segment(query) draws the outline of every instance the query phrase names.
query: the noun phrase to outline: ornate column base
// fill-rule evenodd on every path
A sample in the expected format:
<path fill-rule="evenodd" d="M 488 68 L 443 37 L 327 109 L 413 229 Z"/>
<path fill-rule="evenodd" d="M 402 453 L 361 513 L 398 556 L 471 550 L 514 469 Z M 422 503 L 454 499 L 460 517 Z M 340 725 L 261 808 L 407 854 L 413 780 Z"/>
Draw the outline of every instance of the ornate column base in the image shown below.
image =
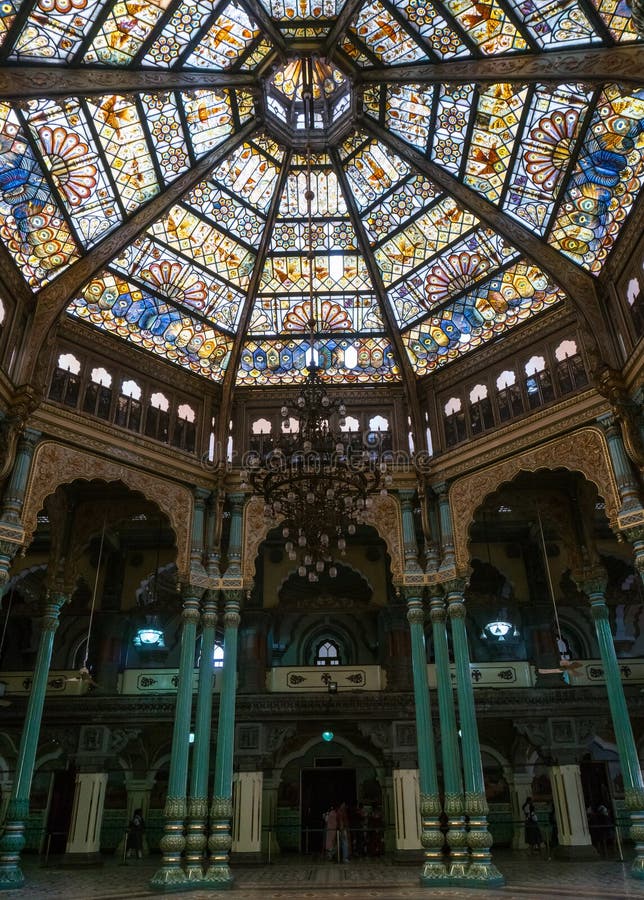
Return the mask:
<path fill-rule="evenodd" d="M 463 884 L 470 887 L 502 887 L 505 883 L 505 878 L 492 862 L 490 850 L 493 840 L 487 826 L 487 816 L 488 806 L 484 795 L 475 794 L 465 795 L 465 812 L 469 817 L 469 831 L 467 835 L 467 843 L 470 850 L 470 862 Z"/>
<path fill-rule="evenodd" d="M 211 854 L 209 868 L 205 874 L 203 882 L 211 890 L 227 890 L 233 887 L 234 879 L 229 866 L 229 857 L 232 844 L 231 828 L 232 812 L 232 799 L 224 797 L 214 797 L 211 811 L 211 833 L 208 844 Z"/>
<path fill-rule="evenodd" d="M 206 798 L 190 798 L 188 805 L 188 814 L 189 820 L 186 835 L 185 870 L 186 878 L 192 887 L 202 883 L 204 879 L 204 871 L 205 851 L 207 846 L 206 831 L 206 822 L 208 814 L 208 802 Z"/>
<path fill-rule="evenodd" d="M 25 883 L 25 877 L 20 866 L 20 855 L 26 843 L 24 835 L 25 823 L 28 813 L 28 801 L 12 801 L 7 811 L 7 817 L 3 836 L 0 840 L 0 890 L 8 890 L 22 888 Z"/>
<path fill-rule="evenodd" d="M 181 865 L 181 856 L 186 844 L 184 833 L 184 825 L 186 813 L 186 803 L 185 798 L 168 798 L 164 810 L 166 821 L 164 828 L 164 834 L 160 842 L 160 848 L 163 854 L 163 864 L 150 881 L 150 887 L 156 890 L 165 891 L 178 891 L 190 889 L 192 885 L 188 883 L 185 873 Z"/>
<path fill-rule="evenodd" d="M 432 885 L 438 882 L 444 884 L 448 882 L 448 875 L 443 855 L 443 835 L 441 831 L 439 818 L 441 810 L 440 800 L 437 794 L 420 794 L 420 808 L 422 824 L 421 843 L 425 851 L 423 868 L 420 878 L 421 885 Z"/>
<path fill-rule="evenodd" d="M 639 788 L 626 788 L 625 793 L 626 806 L 629 812 L 631 822 L 630 835 L 634 842 L 635 856 L 630 871 L 631 877 L 644 881 L 644 791 Z"/>
<path fill-rule="evenodd" d="M 452 883 L 459 884 L 465 879 L 469 862 L 469 856 L 467 846 L 467 834 L 465 826 L 463 794 L 445 793 L 445 812 L 448 817 L 448 825 L 447 842 L 449 849 L 449 857 L 447 867 L 448 874 Z"/>

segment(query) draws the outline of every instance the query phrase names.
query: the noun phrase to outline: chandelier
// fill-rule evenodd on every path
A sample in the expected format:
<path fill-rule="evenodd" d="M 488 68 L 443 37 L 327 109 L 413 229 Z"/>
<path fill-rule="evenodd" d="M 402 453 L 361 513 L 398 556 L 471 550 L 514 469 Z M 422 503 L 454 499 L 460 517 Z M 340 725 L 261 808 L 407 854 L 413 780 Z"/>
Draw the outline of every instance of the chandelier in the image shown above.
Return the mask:
<path fill-rule="evenodd" d="M 334 555 L 345 556 L 347 538 L 355 534 L 372 504 L 375 492 L 385 495 L 392 476 L 387 472 L 387 463 L 380 460 L 377 453 L 363 448 L 360 440 L 350 433 L 341 431 L 345 424 L 346 409 L 343 400 L 329 398 L 317 364 L 311 363 L 294 406 L 284 404 L 281 409 L 282 433 L 266 457 L 253 452 L 248 459 L 248 470 L 242 471 L 242 483 L 264 498 L 264 514 L 267 520 L 281 523 L 285 549 L 291 561 L 299 560 L 298 574 L 314 583 L 325 570 L 331 578 L 337 577 Z"/>
<path fill-rule="evenodd" d="M 336 554 L 344 557 L 348 538 L 354 534 L 373 502 L 372 495 L 378 491 L 385 494 L 391 481 L 386 462 L 380 460 L 378 453 L 363 446 L 361 437 L 346 431 L 346 408 L 343 400 L 329 397 L 316 362 L 315 336 L 317 323 L 316 308 L 319 300 L 314 291 L 314 246 L 312 221 L 311 156 L 308 150 L 306 176 L 308 287 L 309 332 L 308 371 L 293 406 L 285 402 L 281 408 L 282 429 L 268 454 L 251 453 L 241 474 L 243 488 L 251 487 L 253 492 L 263 497 L 265 518 L 276 524 L 280 522 L 286 551 L 291 561 L 298 561 L 298 574 L 314 583 L 325 570 L 331 578 L 337 577 Z M 312 97 L 309 90 L 304 98 Z"/>

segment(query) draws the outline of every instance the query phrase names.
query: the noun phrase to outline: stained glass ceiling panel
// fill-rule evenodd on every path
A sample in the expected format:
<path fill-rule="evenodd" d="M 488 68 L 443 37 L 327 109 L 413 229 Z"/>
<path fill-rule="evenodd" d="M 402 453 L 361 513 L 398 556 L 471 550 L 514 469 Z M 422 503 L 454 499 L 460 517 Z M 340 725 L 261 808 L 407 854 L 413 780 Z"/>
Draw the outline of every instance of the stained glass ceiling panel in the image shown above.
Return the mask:
<path fill-rule="evenodd" d="M 641 193 L 644 176 L 644 89 L 632 87 L 632 72 L 644 72 L 642 49 L 630 68 L 617 60 L 615 47 L 638 52 L 629 7 L 621 0 L 360 0 L 343 16 L 344 0 L 24 0 L 7 0 L 0 10 L 0 43 L 6 64 L 35 71 L 26 96 L 0 105 L 0 241 L 34 293 L 109 238 L 115 254 L 96 277 L 68 300 L 72 314 L 188 370 L 222 380 L 236 340 L 234 369 L 244 385 L 297 382 L 309 362 L 309 269 L 313 275 L 319 361 L 328 381 L 365 383 L 398 380 L 405 369 L 423 376 L 566 298 L 540 261 L 545 241 L 567 265 L 600 274 Z M 265 84 L 309 53 L 333 62 L 333 84 L 342 91 L 342 114 L 312 135 L 270 118 Z M 538 82 L 528 64 L 536 56 L 538 65 L 558 50 L 582 52 L 585 47 L 595 54 L 591 76 Z M 49 88 L 41 66 L 89 72 L 86 95 L 76 82 L 68 97 L 56 85 L 48 99 L 34 97 L 33 84 Z M 313 140 L 311 233 L 306 219 L 306 140 Z M 494 57 L 503 57 L 503 79 L 494 84 L 476 73 Z M 148 216 L 139 233 L 122 240 L 120 230 L 143 212 Z M 469 73 L 460 82 L 439 77 L 440 67 Z M 517 226 L 524 230 L 523 254 L 511 242 Z M 598 79 L 617 66 L 627 78 Z M 494 206 L 494 230 L 490 225 L 481 203 Z"/>

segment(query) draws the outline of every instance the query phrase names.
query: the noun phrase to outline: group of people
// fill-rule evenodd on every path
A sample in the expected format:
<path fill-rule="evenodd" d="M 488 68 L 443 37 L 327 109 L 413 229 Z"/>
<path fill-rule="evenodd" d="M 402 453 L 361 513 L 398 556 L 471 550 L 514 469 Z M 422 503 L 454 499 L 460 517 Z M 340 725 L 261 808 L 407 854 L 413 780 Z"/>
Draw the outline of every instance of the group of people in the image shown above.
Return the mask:
<path fill-rule="evenodd" d="M 352 856 L 379 856 L 384 850 L 384 844 L 382 816 L 380 809 L 367 807 L 362 803 L 350 810 L 345 802 L 338 804 L 331 804 L 323 816 L 324 822 L 324 834 L 323 845 L 326 858 L 330 860 L 338 858 L 348 863 Z"/>
<path fill-rule="evenodd" d="M 602 854 L 606 856 L 607 848 L 612 845 L 615 839 L 615 828 L 607 807 L 603 803 L 596 806 L 591 805 L 586 809 L 590 835 L 592 843 Z M 532 797 L 528 797 L 522 807 L 525 818 L 525 841 L 532 851 L 539 851 L 544 841 Z M 551 805 L 548 817 L 550 829 L 550 846 L 555 847 L 558 842 L 558 835 L 554 804 Z"/>

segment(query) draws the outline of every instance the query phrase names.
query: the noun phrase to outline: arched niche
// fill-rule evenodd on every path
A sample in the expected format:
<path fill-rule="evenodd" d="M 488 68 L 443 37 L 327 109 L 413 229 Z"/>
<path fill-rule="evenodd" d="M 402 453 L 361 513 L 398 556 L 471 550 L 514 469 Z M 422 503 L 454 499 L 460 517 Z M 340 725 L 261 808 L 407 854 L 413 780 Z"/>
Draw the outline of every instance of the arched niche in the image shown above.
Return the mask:
<path fill-rule="evenodd" d="M 385 543 L 390 557 L 392 575 L 394 582 L 402 580 L 404 565 L 402 531 L 402 521 L 399 501 L 393 494 L 374 496 L 372 505 L 364 516 L 365 523 L 374 527 Z M 243 527 L 242 575 L 245 585 L 253 584 L 255 572 L 255 563 L 260 546 L 276 523 L 264 517 L 264 501 L 262 497 L 253 496 L 244 504 Z"/>
<path fill-rule="evenodd" d="M 599 428 L 587 427 L 573 433 L 552 440 L 505 460 L 459 478 L 450 486 L 449 499 L 453 521 L 456 564 L 458 569 L 466 569 L 469 564 L 468 541 L 469 530 L 478 507 L 503 484 L 512 481 L 520 472 L 536 472 L 542 469 L 565 469 L 579 472 L 588 480 L 594 483 L 605 503 L 606 515 L 611 523 L 615 522 L 620 504 L 617 486 L 604 436 Z"/>
<path fill-rule="evenodd" d="M 36 449 L 27 486 L 22 516 L 26 545 L 30 543 L 37 526 L 37 516 L 47 496 L 54 492 L 58 486 L 78 480 L 89 481 L 121 482 L 133 491 L 140 492 L 147 499 L 156 504 L 167 517 L 176 536 L 177 554 L 177 568 L 180 574 L 188 573 L 193 507 L 193 497 L 191 492 L 185 487 L 129 466 L 51 441 L 43 441 Z"/>

